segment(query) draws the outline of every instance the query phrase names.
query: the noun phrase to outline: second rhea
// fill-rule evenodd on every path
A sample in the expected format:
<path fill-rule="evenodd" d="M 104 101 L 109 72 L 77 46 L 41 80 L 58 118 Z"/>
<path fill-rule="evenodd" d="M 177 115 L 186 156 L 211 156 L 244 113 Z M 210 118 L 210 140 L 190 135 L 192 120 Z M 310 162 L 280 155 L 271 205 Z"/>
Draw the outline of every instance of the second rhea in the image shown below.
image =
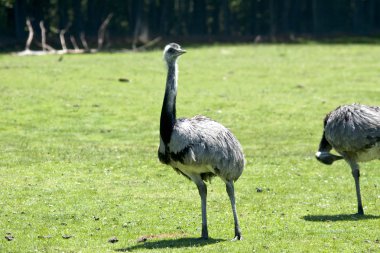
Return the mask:
<path fill-rule="evenodd" d="M 355 182 L 357 198 L 357 206 L 358 210 L 357 214 L 362 215 L 364 214 L 361 197 L 359 180 L 360 174 L 358 162 L 365 162 L 376 159 L 380 159 L 380 107 L 356 104 L 340 106 L 325 117 L 324 124 L 324 130 L 323 134 L 316 157 L 320 162 L 329 165 L 337 160 L 344 159 L 350 165 Z M 333 147 L 341 156 L 334 155 L 329 152 Z"/>

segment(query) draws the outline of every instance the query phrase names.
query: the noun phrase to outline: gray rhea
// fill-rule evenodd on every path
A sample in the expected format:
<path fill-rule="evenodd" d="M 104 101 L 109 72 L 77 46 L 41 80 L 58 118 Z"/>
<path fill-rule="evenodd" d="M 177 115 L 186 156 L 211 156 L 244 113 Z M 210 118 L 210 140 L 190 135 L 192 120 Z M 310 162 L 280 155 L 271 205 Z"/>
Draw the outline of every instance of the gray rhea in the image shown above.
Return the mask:
<path fill-rule="evenodd" d="M 350 165 L 355 183 L 359 216 L 364 214 L 361 197 L 359 179 L 360 175 L 359 162 L 365 162 L 380 158 L 380 107 L 356 104 L 341 106 L 326 115 L 324 122 L 324 130 L 323 134 L 316 157 L 319 161 L 330 166 L 336 160 L 344 159 Z M 341 155 L 334 155 L 329 152 L 333 148 Z"/>
<path fill-rule="evenodd" d="M 164 50 L 164 58 L 167 64 L 168 70 L 166 86 L 161 114 L 160 125 L 160 143 L 158 153 L 159 161 L 168 165 L 178 172 L 194 182 L 197 186 L 201 200 L 202 220 L 202 227 L 201 238 L 208 239 L 208 234 L 206 208 L 207 188 L 205 182 L 216 176 L 220 177 L 226 183 L 226 189 L 231 203 L 234 221 L 235 240 L 242 239 L 235 203 L 234 182 L 239 178 L 244 169 L 245 161 L 241 145 L 231 132 L 226 128 L 220 124 L 204 116 L 199 115 L 192 118 L 176 118 L 176 103 L 177 89 L 178 67 L 177 61 L 178 57 L 186 52 L 177 43 L 171 43 L 166 46 Z"/>

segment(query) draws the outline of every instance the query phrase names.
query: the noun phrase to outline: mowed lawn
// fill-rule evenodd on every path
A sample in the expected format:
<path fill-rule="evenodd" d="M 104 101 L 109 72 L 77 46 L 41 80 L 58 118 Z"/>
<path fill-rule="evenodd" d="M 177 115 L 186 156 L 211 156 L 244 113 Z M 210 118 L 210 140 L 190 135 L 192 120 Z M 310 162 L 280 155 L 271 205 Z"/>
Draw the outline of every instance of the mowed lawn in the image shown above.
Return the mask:
<path fill-rule="evenodd" d="M 327 167 L 314 158 L 322 133 L 324 115 L 342 104 L 358 103 L 380 105 L 380 45 L 333 45 L 307 44 L 302 45 L 223 45 L 192 47 L 182 46 L 189 52 L 179 59 L 179 84 L 177 102 L 177 116 L 189 117 L 199 114 L 209 116 L 231 129 L 243 146 L 247 162 L 245 170 L 235 185 L 237 205 L 244 241 L 230 242 L 234 235 L 232 213 L 224 183 L 216 177 L 208 187 L 208 216 L 210 241 L 197 240 L 201 232 L 201 217 L 200 200 L 196 186 L 170 168 L 159 163 L 157 156 L 159 137 L 159 120 L 165 85 L 166 73 L 161 50 L 141 53 L 108 53 L 81 55 L 22 57 L 4 54 L 0 56 L 0 252 L 282 252 L 380 252 L 380 164 L 378 160 L 361 165 L 361 185 L 365 216 L 361 218 L 353 215 L 357 211 L 354 181 L 349 167 L 343 160 Z M 114 243 L 109 242 L 114 236 L 119 240 Z"/>

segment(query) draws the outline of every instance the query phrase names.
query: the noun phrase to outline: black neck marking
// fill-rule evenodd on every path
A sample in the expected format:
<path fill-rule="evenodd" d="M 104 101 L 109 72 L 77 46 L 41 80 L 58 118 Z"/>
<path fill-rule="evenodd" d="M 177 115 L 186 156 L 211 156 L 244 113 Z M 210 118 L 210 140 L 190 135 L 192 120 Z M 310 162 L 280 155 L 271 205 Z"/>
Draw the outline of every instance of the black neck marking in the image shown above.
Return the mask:
<path fill-rule="evenodd" d="M 170 141 L 171 135 L 173 131 L 174 125 L 176 121 L 176 106 L 177 84 L 177 64 L 173 63 L 168 65 L 168 70 L 166 86 L 165 94 L 162 107 L 160 122 L 160 134 L 163 141 L 167 145 Z"/>

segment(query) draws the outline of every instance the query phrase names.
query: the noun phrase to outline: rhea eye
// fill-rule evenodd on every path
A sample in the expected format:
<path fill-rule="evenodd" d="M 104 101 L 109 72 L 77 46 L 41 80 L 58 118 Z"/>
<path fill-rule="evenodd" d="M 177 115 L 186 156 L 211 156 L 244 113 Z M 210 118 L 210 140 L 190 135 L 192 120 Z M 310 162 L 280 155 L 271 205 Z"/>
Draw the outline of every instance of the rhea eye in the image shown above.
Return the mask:
<path fill-rule="evenodd" d="M 167 51 L 170 53 L 175 53 L 175 50 L 172 48 L 171 48 Z"/>

